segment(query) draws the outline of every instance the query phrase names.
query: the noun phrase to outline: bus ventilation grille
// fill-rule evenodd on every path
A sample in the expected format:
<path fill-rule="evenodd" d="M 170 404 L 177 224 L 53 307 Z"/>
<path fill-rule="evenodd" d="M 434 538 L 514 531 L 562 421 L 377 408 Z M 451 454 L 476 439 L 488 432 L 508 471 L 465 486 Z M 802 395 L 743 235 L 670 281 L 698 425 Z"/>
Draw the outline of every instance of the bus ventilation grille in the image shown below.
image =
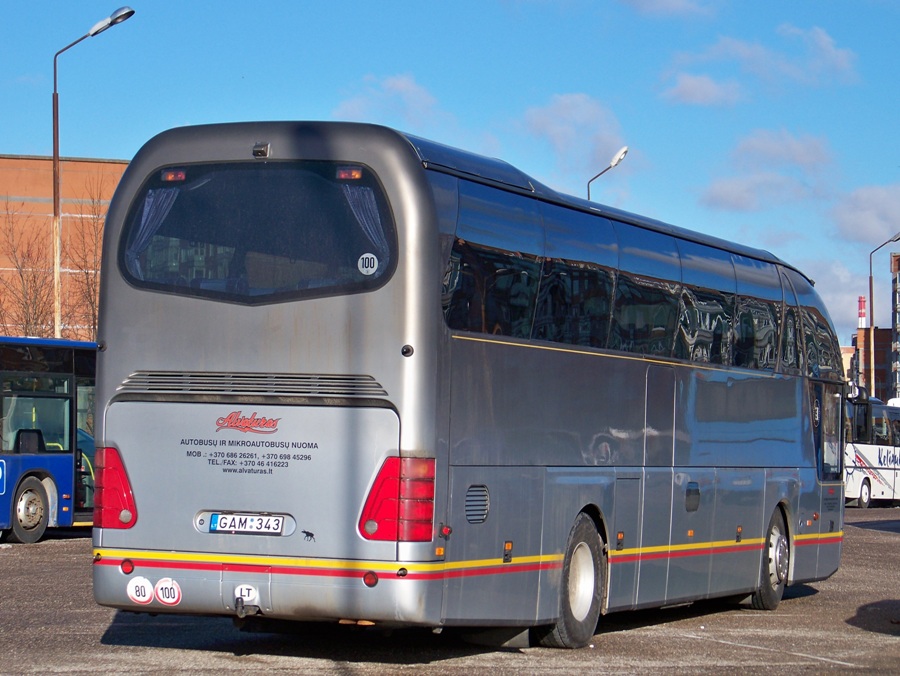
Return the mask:
<path fill-rule="evenodd" d="M 279 374 L 141 371 L 131 374 L 118 389 L 120 393 L 215 394 L 279 396 L 335 397 L 379 397 L 388 395 L 385 389 L 371 376 L 353 375 Z"/>
<path fill-rule="evenodd" d="M 477 524 L 483 523 L 487 518 L 490 507 L 490 499 L 487 487 L 483 485 L 473 485 L 468 488 L 465 498 L 465 509 L 466 519 L 468 523 Z"/>

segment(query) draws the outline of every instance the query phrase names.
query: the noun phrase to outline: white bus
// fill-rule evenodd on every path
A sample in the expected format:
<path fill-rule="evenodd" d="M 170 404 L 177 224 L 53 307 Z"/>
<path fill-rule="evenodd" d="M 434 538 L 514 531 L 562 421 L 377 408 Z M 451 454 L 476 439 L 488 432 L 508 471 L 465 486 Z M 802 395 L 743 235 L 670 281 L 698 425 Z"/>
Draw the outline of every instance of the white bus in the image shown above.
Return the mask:
<path fill-rule="evenodd" d="M 844 468 L 845 484 L 845 500 L 855 501 L 858 507 L 867 508 L 875 501 L 889 504 L 900 499 L 900 407 L 886 405 L 878 399 L 868 397 L 864 391 L 860 390 L 860 395 L 854 399 L 851 406 L 853 421 L 851 437 L 845 448 Z"/>
<path fill-rule="evenodd" d="M 838 569 L 843 534 L 842 443 L 844 390 L 839 347 L 827 312 L 808 277 L 770 254 L 557 193 L 506 163 L 366 124 L 285 122 L 214 125 L 170 130 L 149 141 L 130 164 L 109 207 L 104 245 L 97 395 L 98 465 L 93 574 L 97 602 L 124 610 L 233 616 L 241 624 L 288 620 L 350 622 L 376 626 L 495 627 L 553 646 L 576 647 L 589 643 L 601 614 L 720 597 L 748 596 L 757 609 L 777 607 L 785 585 L 825 579 Z"/>

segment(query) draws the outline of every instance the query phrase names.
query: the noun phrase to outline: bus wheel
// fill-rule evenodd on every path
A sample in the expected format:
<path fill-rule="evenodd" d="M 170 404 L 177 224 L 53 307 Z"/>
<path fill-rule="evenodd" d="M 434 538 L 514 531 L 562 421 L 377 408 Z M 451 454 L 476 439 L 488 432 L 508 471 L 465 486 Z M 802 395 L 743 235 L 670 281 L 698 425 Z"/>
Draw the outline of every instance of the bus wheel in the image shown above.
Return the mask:
<path fill-rule="evenodd" d="M 42 537 L 47 527 L 49 516 L 47 507 L 48 503 L 46 492 L 42 483 L 36 477 L 27 477 L 20 484 L 17 490 L 13 504 L 12 526 L 9 538 L 12 542 L 27 543 L 35 543 Z"/>
<path fill-rule="evenodd" d="M 759 610 L 775 610 L 779 604 L 783 594 L 789 570 L 790 554 L 785 523 L 780 510 L 776 509 L 771 518 L 768 526 L 765 545 L 762 560 L 759 588 L 751 597 L 752 607 Z"/>
<path fill-rule="evenodd" d="M 603 570 L 602 565 L 601 540 L 593 520 L 584 513 L 580 513 L 573 526 L 568 539 L 563 567 L 560 595 L 560 617 L 555 625 L 535 628 L 534 634 L 540 644 L 547 647 L 578 648 L 586 646 L 595 633 L 600 613 Z"/>
<path fill-rule="evenodd" d="M 871 503 L 871 490 L 869 480 L 865 479 L 862 483 L 860 489 L 860 494 L 857 502 L 859 509 L 865 509 L 869 507 Z"/>

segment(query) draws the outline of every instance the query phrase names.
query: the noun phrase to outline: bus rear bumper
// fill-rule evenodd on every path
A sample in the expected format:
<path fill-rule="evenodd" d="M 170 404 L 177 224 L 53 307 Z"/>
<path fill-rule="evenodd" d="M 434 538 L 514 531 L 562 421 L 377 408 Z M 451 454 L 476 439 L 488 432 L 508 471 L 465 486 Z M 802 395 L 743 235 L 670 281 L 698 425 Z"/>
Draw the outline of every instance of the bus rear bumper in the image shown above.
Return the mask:
<path fill-rule="evenodd" d="M 261 616 L 272 619 L 304 621 L 333 621 L 348 620 L 386 625 L 441 626 L 443 575 L 439 564 L 415 564 L 360 562 L 303 561 L 301 565 L 268 565 L 219 563 L 186 556 L 182 561 L 161 561 L 150 552 L 132 552 L 126 556 L 95 551 L 93 570 L 94 597 L 98 604 L 134 612 L 191 614 L 245 617 Z"/>

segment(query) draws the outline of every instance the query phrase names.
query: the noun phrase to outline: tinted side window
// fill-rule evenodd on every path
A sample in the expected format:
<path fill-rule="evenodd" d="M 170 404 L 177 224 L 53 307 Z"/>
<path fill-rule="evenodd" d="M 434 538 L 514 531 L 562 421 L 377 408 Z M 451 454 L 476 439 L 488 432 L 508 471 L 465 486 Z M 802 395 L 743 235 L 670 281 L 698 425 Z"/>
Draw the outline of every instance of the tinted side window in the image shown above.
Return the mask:
<path fill-rule="evenodd" d="M 546 256 L 538 298 L 533 338 L 592 347 L 606 347 L 609 328 L 618 253 L 615 231 L 607 219 L 542 203 L 542 212 L 547 237 Z"/>
<path fill-rule="evenodd" d="M 440 261 L 445 270 L 453 245 L 458 217 L 458 179 L 449 175 L 429 170 L 426 174 L 430 185 L 436 211 L 441 253 Z M 444 279 L 446 291 L 447 278 Z"/>
<path fill-rule="evenodd" d="M 892 430 L 893 445 L 900 446 L 900 412 L 895 408 L 887 408 L 886 411 Z"/>
<path fill-rule="evenodd" d="M 873 406 L 873 443 L 880 445 L 893 445 L 893 439 L 891 423 L 883 406 Z"/>
<path fill-rule="evenodd" d="M 737 283 L 737 298 L 734 343 L 734 365 L 765 370 L 774 370 L 777 358 L 779 329 L 782 312 L 782 291 L 777 267 L 773 264 L 733 254 Z"/>
<path fill-rule="evenodd" d="M 670 357 L 673 353 L 681 285 L 681 270 L 679 253 L 674 238 L 664 234 L 617 222 L 615 226 L 620 247 L 620 271 L 617 282 L 609 344 L 609 348 L 644 354 Z"/>
<path fill-rule="evenodd" d="M 531 337 L 543 246 L 543 230 L 537 204 L 534 200 L 485 186 L 461 180 L 459 184 L 459 218 L 452 250 L 445 289 L 445 314 L 448 325 L 453 329 L 525 338 Z"/>
<path fill-rule="evenodd" d="M 697 362 L 730 365 L 736 287 L 733 264 L 729 253 L 687 241 L 680 241 L 683 282 L 678 332 L 675 347 L 675 356 Z"/>
<path fill-rule="evenodd" d="M 804 362 L 801 323 L 800 313 L 796 296 L 793 287 L 784 272 L 782 272 L 782 282 L 785 299 L 785 314 L 782 328 L 781 349 L 781 365 L 782 371 L 790 373 L 799 373 L 803 366 Z"/>
<path fill-rule="evenodd" d="M 820 298 L 808 280 L 794 270 L 785 270 L 797 294 L 801 317 L 802 336 L 807 360 L 807 374 L 812 377 L 841 380 L 842 364 L 838 342 L 833 330 L 831 320 Z"/>

